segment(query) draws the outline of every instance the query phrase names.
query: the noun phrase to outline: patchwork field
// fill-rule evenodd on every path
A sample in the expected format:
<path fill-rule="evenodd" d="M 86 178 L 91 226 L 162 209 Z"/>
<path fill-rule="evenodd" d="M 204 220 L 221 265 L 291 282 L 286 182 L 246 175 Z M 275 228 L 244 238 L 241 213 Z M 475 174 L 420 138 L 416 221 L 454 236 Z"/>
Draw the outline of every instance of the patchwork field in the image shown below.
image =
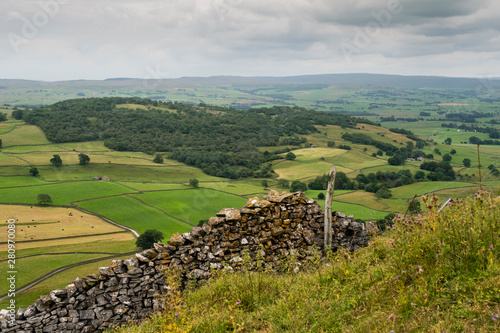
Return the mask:
<path fill-rule="evenodd" d="M 269 189 L 286 190 L 278 187 L 276 178 L 307 182 L 326 173 L 334 166 L 352 179 L 360 173 L 366 175 L 379 172 L 410 170 L 413 174 L 420 169 L 420 162 L 408 162 L 400 166 L 388 166 L 387 155 L 372 157 L 379 150 L 373 146 L 353 144 L 342 139 L 343 133 L 363 133 L 379 141 L 401 147 L 411 140 L 403 135 L 390 132 L 388 128 L 403 128 L 434 142 L 421 150 L 427 154 L 434 154 L 434 161 L 442 161 L 435 148 L 443 155 L 455 150 L 451 162 L 456 172 L 464 177 L 458 181 L 442 182 L 419 182 L 390 189 L 393 197 L 382 200 L 372 193 L 359 190 L 335 191 L 332 208 L 359 219 L 372 220 L 380 219 L 393 212 L 406 212 L 411 197 L 435 192 L 445 197 L 466 196 L 478 190 L 477 146 L 465 142 L 472 135 L 488 140 L 488 134 L 463 132 L 440 127 L 446 113 L 456 112 L 458 106 L 437 105 L 437 101 L 451 103 L 465 96 L 456 92 L 443 94 L 430 91 L 388 89 L 384 92 L 368 88 L 346 89 L 333 86 L 288 91 L 281 88 L 258 90 L 243 86 L 224 89 L 209 88 L 171 89 L 160 93 L 170 100 L 210 103 L 220 105 L 243 106 L 247 103 L 282 105 L 283 100 L 298 105 L 323 110 L 363 115 L 383 126 L 359 124 L 357 129 L 317 125 L 318 133 L 305 136 L 309 142 L 300 146 L 260 147 L 261 151 L 272 152 L 292 147 L 296 160 L 278 160 L 271 162 L 278 177 L 268 180 L 265 189 L 261 179 L 230 180 L 204 174 L 201 170 L 172 160 L 165 154 L 163 164 L 152 163 L 154 156 L 138 152 L 118 152 L 106 148 L 103 141 L 51 144 L 39 128 L 10 119 L 0 124 L 2 147 L 0 154 L 0 202 L 31 204 L 27 206 L 0 205 L 0 237 L 6 238 L 6 226 L 2 222 L 12 217 L 17 219 L 17 255 L 19 259 L 19 285 L 27 283 L 62 266 L 129 252 L 137 250 L 133 234 L 93 216 L 81 213 L 76 206 L 104 216 L 141 233 L 149 229 L 162 230 L 166 241 L 174 233 L 188 231 L 200 221 L 215 215 L 222 208 L 243 206 L 249 197 L 265 195 Z M 97 267 L 109 265 L 110 259 L 97 263 L 87 264 L 64 271 L 21 293 L 17 297 L 18 305 L 29 305 L 37 297 L 57 287 L 63 287 L 76 277 L 95 272 Z M 493 165 L 500 167 L 500 146 L 480 146 L 483 183 L 490 189 L 498 192 L 500 181 L 486 166 Z M 54 204 L 68 207 L 35 207 L 38 194 L 49 194 Z M 69 97 L 73 92 L 57 92 L 54 88 L 40 97 L 47 101 Z M 381 121 L 382 117 L 418 118 L 423 110 L 431 115 L 418 121 Z M 480 107 L 496 115 L 500 103 L 480 102 Z M 55 153 L 63 159 L 63 167 L 52 167 L 49 161 Z M 86 153 L 91 160 L 89 165 L 79 166 L 78 153 Z M 351 146 L 351 150 L 328 148 L 328 141 Z M 324 208 L 324 200 L 317 199 L 318 194 L 327 191 L 307 190 L 306 196 L 314 197 Z M 111 182 L 91 181 L 96 176 L 108 176 Z M 198 179 L 200 188 L 192 189 L 189 185 L 190 179 Z M 29 176 L 30 167 L 39 168 L 39 177 Z M 148 109 L 144 105 L 128 104 L 119 107 Z M 472 166 L 466 169 L 462 163 L 465 158 L 471 159 Z M 494 127 L 482 118 L 478 118 L 478 124 Z M 5 281 L 0 281 L 0 294 L 5 293 Z M 443 143 L 446 138 L 452 138 L 451 146 Z M 6 251 L 1 251 L 0 260 L 6 259 Z M 127 95 L 135 93 L 122 90 L 120 94 Z M 5 269 L 5 262 L 0 261 L 0 268 Z M 34 103 L 35 98 L 25 100 Z M 0 300 L 0 308 L 6 305 Z"/>
<path fill-rule="evenodd" d="M 0 209 L 2 220 L 0 224 L 0 233 L 5 241 L 0 241 L 0 268 L 5 272 L 11 270 L 8 265 L 13 263 L 7 261 L 7 220 L 15 219 L 15 254 L 16 286 L 19 288 L 61 267 L 77 263 L 132 251 L 136 250 L 133 235 L 123 229 L 106 222 L 95 216 L 83 213 L 76 208 L 44 207 L 21 205 L 0 205 Z M 21 299 L 20 306 L 25 306 L 33 301 L 38 296 L 26 291 L 16 293 L 16 300 Z M 7 280 L 1 280 L 0 285 L 0 297 L 8 290 Z M 46 281 L 53 281 L 58 280 L 58 274 Z M 50 288 L 43 291 L 44 294 L 54 288 Z M 28 293 L 30 298 L 25 298 Z"/>

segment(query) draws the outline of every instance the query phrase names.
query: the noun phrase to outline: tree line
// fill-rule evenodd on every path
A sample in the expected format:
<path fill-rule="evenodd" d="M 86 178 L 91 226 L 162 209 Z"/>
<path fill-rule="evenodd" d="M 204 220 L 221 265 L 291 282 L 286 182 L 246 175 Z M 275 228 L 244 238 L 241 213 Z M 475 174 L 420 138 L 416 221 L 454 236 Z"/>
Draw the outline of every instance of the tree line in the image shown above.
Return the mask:
<path fill-rule="evenodd" d="M 55 143 L 103 140 L 106 147 L 119 151 L 139 151 L 153 154 L 158 152 L 167 153 L 170 158 L 200 168 L 207 174 L 230 178 L 259 177 L 269 177 L 274 174 L 268 163 L 278 156 L 261 152 L 257 147 L 276 146 L 287 144 L 299 144 L 307 142 L 302 136 L 318 132 L 315 125 L 336 125 L 346 128 L 353 128 L 359 123 L 374 124 L 368 120 L 327 112 L 320 112 L 299 107 L 279 106 L 268 108 L 259 108 L 243 111 L 225 107 L 156 101 L 134 97 L 106 97 L 68 100 L 22 112 L 22 117 L 27 123 L 39 126 L 43 130 L 50 141 Z M 134 110 L 127 108 L 119 108 L 118 104 L 136 104 L 146 106 L 147 110 L 140 108 Z"/>

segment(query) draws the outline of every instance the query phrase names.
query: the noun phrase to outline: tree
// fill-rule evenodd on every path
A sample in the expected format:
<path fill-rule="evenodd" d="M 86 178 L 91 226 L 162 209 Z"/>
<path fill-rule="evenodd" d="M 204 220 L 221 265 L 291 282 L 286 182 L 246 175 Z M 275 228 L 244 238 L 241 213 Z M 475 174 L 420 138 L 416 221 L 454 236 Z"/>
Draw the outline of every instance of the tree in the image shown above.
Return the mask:
<path fill-rule="evenodd" d="M 2 140 L 0 138 L 0 150 L 2 147 Z"/>
<path fill-rule="evenodd" d="M 161 154 L 156 154 L 155 158 L 153 160 L 154 164 L 155 163 L 161 164 L 164 163 L 164 160 Z"/>
<path fill-rule="evenodd" d="M 57 167 L 62 166 L 63 163 L 62 160 L 59 155 L 53 155 L 53 157 L 50 161 L 52 165 Z"/>
<path fill-rule="evenodd" d="M 286 188 L 287 190 L 290 186 L 290 184 L 288 180 L 284 179 L 278 179 L 277 182 L 277 186 L 281 188 Z"/>
<path fill-rule="evenodd" d="M 11 114 L 14 119 L 17 120 L 21 120 L 23 116 L 23 111 L 21 110 L 13 110 Z"/>
<path fill-rule="evenodd" d="M 476 144 L 481 143 L 481 139 L 475 136 L 473 136 L 469 138 L 469 142 L 472 144 Z"/>
<path fill-rule="evenodd" d="M 445 144 L 450 145 L 451 145 L 452 141 L 452 139 L 450 138 L 446 138 L 444 142 Z"/>
<path fill-rule="evenodd" d="M 406 157 L 405 155 L 399 152 L 394 155 L 394 156 L 389 158 L 387 162 L 391 165 L 402 165 L 405 163 Z"/>
<path fill-rule="evenodd" d="M 287 160 L 294 160 L 296 159 L 296 155 L 292 152 L 291 152 L 287 153 L 287 154 L 285 158 Z"/>
<path fill-rule="evenodd" d="M 38 204 L 43 205 L 47 205 L 52 204 L 52 201 L 51 197 L 47 194 L 38 194 L 37 198 Z"/>
<path fill-rule="evenodd" d="M 140 235 L 136 241 L 136 246 L 141 248 L 144 250 L 148 249 L 153 247 L 154 243 L 160 242 L 164 237 L 163 233 L 157 230 L 152 229 L 154 230 L 147 230 L 142 234 Z"/>
<path fill-rule="evenodd" d="M 334 141 L 327 141 L 327 146 L 330 147 L 335 147 L 335 145 L 336 145 Z"/>
<path fill-rule="evenodd" d="M 325 199 L 325 197 L 324 193 L 320 192 L 317 197 L 317 198 L 321 200 Z"/>
<path fill-rule="evenodd" d="M 0 113 L 0 121 L 6 121 L 7 119 L 7 115 L 3 113 Z"/>
<path fill-rule="evenodd" d="M 323 176 L 318 176 L 312 181 L 308 183 L 308 188 L 314 190 L 326 190 L 329 182 L 330 180 L 330 176 L 326 174 L 321 175 Z"/>
<path fill-rule="evenodd" d="M 39 171 L 36 167 L 32 167 L 29 171 L 30 174 L 32 174 L 32 176 L 37 177 L 39 175 Z"/>
<path fill-rule="evenodd" d="M 193 188 L 198 188 L 199 186 L 199 182 L 195 177 L 194 179 L 190 179 L 189 181 L 189 185 Z"/>
<path fill-rule="evenodd" d="M 451 149 L 450 153 L 451 155 L 455 155 L 457 153 L 455 149 Z"/>
<path fill-rule="evenodd" d="M 392 193 L 387 188 L 383 187 L 382 187 L 374 194 L 378 197 L 377 198 L 387 199 L 392 197 Z"/>
<path fill-rule="evenodd" d="M 300 191 L 304 192 L 307 191 L 307 186 L 305 183 L 298 180 L 296 180 L 292 182 L 291 187 L 291 192 L 295 192 Z"/>
<path fill-rule="evenodd" d="M 416 175 L 414 176 L 416 180 L 423 180 L 425 177 L 425 173 L 422 171 L 418 171 L 414 174 Z"/>
<path fill-rule="evenodd" d="M 451 155 L 449 154 L 444 154 L 442 157 L 443 161 L 450 162 L 452 159 Z"/>
<path fill-rule="evenodd" d="M 337 190 L 352 190 L 354 186 L 353 182 L 349 179 L 345 173 L 341 171 L 336 172 L 336 176 L 334 185 L 334 189 Z"/>
<path fill-rule="evenodd" d="M 464 166 L 468 168 L 471 167 L 471 160 L 467 158 L 465 158 L 462 162 Z"/>
<path fill-rule="evenodd" d="M 78 155 L 79 159 L 79 164 L 81 165 L 85 165 L 89 164 L 90 160 L 90 157 L 87 155 L 83 153 L 81 153 Z"/>
<path fill-rule="evenodd" d="M 435 148 L 434 151 L 437 155 L 441 155 L 441 153 L 439 149 L 437 148 Z"/>
<path fill-rule="evenodd" d="M 262 180 L 261 185 L 265 188 L 267 188 L 269 185 L 267 180 Z"/>

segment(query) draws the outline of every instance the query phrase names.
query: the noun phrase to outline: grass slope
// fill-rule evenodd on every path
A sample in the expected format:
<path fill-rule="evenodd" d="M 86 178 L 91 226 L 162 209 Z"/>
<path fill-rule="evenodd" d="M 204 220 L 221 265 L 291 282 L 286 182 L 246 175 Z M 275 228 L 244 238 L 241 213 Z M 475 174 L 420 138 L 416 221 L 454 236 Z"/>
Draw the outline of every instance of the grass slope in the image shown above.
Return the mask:
<path fill-rule="evenodd" d="M 187 232 L 193 227 L 166 215 L 157 209 L 150 207 L 131 197 L 121 197 L 106 198 L 93 200 L 82 202 L 79 205 L 91 211 L 99 213 L 127 226 L 135 228 L 140 234 L 149 229 L 155 229 L 161 231 L 165 236 L 165 240 L 168 240 L 171 235 L 176 232 Z"/>
<path fill-rule="evenodd" d="M 180 190 L 160 192 L 153 192 L 135 195 L 134 196 L 142 200 L 167 212 L 167 213 L 196 225 L 198 224 L 199 220 L 203 220 L 213 216 L 223 208 L 240 208 L 246 203 L 246 199 L 238 196 L 208 189 L 196 189 L 192 190 Z"/>
<path fill-rule="evenodd" d="M 154 316 L 147 322 L 137 326 L 133 324 L 114 332 L 130 333 L 147 331 L 162 332 L 244 332 L 498 332 L 500 328 L 500 229 L 499 212 L 500 198 L 484 193 L 456 202 L 437 216 L 438 206 L 433 198 L 426 199 L 429 208 L 426 215 L 395 219 L 393 227 L 384 234 L 373 237 L 369 246 L 354 253 L 338 252 L 322 260 L 314 259 L 297 273 L 293 259 L 285 261 L 281 272 L 221 272 L 200 287 L 181 292 L 174 289 L 167 298 L 167 310 Z M 175 271 L 167 278 L 175 280 Z"/>
<path fill-rule="evenodd" d="M 67 205 L 75 201 L 107 196 L 131 192 L 131 190 L 123 186 L 110 182 L 92 181 L 86 182 L 73 182 L 35 186 L 30 186 L 4 189 L 0 189 L 0 202 L 25 203 L 37 203 L 37 195 L 42 193 L 50 195 L 54 204 L 59 205 Z"/>

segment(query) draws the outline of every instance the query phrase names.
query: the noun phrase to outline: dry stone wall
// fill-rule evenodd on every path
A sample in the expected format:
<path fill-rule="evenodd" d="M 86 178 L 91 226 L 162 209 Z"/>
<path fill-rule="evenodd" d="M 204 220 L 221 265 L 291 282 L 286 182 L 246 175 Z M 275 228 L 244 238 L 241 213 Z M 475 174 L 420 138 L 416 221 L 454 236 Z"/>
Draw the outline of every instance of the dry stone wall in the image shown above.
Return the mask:
<path fill-rule="evenodd" d="M 293 254 L 300 260 L 306 259 L 314 247 L 321 249 L 323 242 L 324 214 L 319 205 L 311 198 L 305 198 L 303 193 L 280 193 L 271 190 L 263 201 L 252 197 L 242 209 L 223 209 L 201 227 L 195 227 L 189 232 L 182 234 L 174 234 L 168 242 L 155 244 L 153 249 L 145 250 L 126 260 L 113 260 L 110 267 L 100 267 L 98 273 L 77 279 L 63 289 L 54 290 L 41 297 L 25 309 L 19 309 L 15 314 L 15 320 L 8 313 L 0 322 L 1 332 L 94 332 L 135 320 L 143 319 L 160 307 L 157 296 L 168 290 L 163 273 L 169 266 L 179 266 L 183 273 L 184 281 L 209 278 L 211 269 L 236 268 L 246 253 L 252 258 L 259 257 L 269 265 L 275 265 L 283 258 Z M 368 244 L 368 239 L 364 224 L 355 222 L 352 216 L 347 217 L 339 212 L 333 212 L 333 248 L 343 246 L 353 251 Z"/>

